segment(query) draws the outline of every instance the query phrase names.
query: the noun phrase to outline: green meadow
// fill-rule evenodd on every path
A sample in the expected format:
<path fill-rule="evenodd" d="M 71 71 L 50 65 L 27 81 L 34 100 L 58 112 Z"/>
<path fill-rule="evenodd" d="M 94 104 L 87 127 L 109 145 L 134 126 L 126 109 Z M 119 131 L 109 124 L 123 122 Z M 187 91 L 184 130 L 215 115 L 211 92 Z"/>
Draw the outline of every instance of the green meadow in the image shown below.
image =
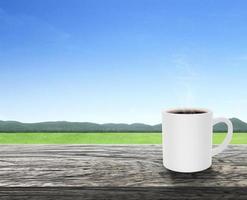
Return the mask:
<path fill-rule="evenodd" d="M 0 133 L 0 144 L 161 144 L 161 133 Z M 233 138 L 230 144 L 247 144 L 247 133 L 234 133 Z M 213 144 L 217 144 L 221 143 L 225 136 L 225 133 L 214 133 L 213 138 Z"/>

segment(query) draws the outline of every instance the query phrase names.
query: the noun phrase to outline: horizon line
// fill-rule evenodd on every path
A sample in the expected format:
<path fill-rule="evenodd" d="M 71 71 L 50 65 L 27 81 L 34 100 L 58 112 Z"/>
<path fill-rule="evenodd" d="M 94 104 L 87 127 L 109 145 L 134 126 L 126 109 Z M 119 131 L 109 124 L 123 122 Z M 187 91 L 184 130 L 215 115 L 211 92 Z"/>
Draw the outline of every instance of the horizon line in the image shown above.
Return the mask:
<path fill-rule="evenodd" d="M 107 124 L 125 124 L 129 125 L 136 124 L 142 124 L 146 125 L 153 126 L 157 125 L 162 124 L 162 120 L 160 123 L 153 124 L 138 122 L 127 123 L 119 122 L 113 122 L 101 123 L 97 122 L 83 121 L 70 121 L 64 120 L 44 121 L 30 122 L 26 122 L 15 120 L 1 120 L 0 118 L 0 121 L 5 122 L 15 122 L 27 124 L 45 123 L 50 122 L 60 122 L 77 123 L 89 123 L 102 125 Z M 236 117 L 232 117 L 227 119 L 237 119 L 245 123 L 247 123 L 247 122 L 244 121 Z"/>

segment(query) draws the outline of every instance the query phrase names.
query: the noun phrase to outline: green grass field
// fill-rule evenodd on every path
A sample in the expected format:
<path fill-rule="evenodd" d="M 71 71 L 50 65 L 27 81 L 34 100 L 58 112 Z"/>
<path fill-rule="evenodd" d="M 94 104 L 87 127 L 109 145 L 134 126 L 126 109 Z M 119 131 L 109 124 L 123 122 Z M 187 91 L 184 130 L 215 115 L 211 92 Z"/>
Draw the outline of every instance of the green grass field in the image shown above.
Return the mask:
<path fill-rule="evenodd" d="M 0 133 L 0 144 L 161 144 L 161 133 Z M 247 144 L 247 133 L 235 133 L 232 140 L 231 144 Z M 215 133 L 213 139 L 214 144 L 218 144 L 222 142 L 223 138 L 225 137 L 225 133 Z"/>

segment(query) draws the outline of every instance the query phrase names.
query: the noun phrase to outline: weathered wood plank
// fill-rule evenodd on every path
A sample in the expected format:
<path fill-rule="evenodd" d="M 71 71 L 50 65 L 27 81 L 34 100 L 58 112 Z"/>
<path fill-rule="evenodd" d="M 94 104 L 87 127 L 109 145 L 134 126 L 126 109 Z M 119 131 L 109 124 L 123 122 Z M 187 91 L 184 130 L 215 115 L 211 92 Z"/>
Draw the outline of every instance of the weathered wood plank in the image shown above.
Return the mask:
<path fill-rule="evenodd" d="M 0 187 L 97 187 L 104 188 L 111 187 L 118 188 L 125 187 L 130 188 L 134 187 L 145 188 L 152 188 L 156 187 L 169 188 L 183 187 L 198 188 L 210 187 L 211 188 L 219 187 L 230 188 L 242 188 L 241 191 L 247 188 L 247 145 L 230 146 L 223 154 L 220 154 L 213 159 L 213 166 L 206 171 L 193 174 L 181 174 L 172 172 L 165 169 L 162 164 L 162 154 L 160 145 L 0 145 Z"/>
<path fill-rule="evenodd" d="M 92 199 L 123 200 L 133 200 L 137 199 L 148 200 L 159 200 L 163 199 L 167 200 L 196 199 L 208 200 L 217 199 L 230 199 L 235 200 L 237 199 L 246 200 L 247 196 L 245 188 L 227 187 L 229 188 L 218 187 L 214 188 L 208 187 L 207 188 L 195 187 L 190 188 L 186 187 L 146 187 L 148 188 L 140 187 L 120 187 L 122 188 L 114 187 L 88 187 L 77 187 L 73 188 L 67 187 L 42 187 L 36 188 L 30 187 L 32 188 L 0 188 L 0 199 L 7 200 L 30 200 L 28 199 L 37 200 L 52 200 L 56 199 L 63 200 L 87 200 Z"/>

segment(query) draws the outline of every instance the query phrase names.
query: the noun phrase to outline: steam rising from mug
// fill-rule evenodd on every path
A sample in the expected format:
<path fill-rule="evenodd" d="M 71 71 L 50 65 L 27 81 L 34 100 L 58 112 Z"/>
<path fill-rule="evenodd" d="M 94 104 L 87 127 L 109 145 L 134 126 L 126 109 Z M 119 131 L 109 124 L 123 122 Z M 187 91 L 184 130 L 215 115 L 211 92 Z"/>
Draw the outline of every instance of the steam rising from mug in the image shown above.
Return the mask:
<path fill-rule="evenodd" d="M 199 75 L 196 71 L 192 64 L 188 62 L 188 59 L 183 55 L 179 55 L 174 58 L 175 67 L 175 89 L 176 99 L 178 99 L 178 106 L 181 107 L 192 107 L 196 105 L 196 97 L 195 86 L 199 84 L 197 84 L 197 80 L 199 79 Z"/>

